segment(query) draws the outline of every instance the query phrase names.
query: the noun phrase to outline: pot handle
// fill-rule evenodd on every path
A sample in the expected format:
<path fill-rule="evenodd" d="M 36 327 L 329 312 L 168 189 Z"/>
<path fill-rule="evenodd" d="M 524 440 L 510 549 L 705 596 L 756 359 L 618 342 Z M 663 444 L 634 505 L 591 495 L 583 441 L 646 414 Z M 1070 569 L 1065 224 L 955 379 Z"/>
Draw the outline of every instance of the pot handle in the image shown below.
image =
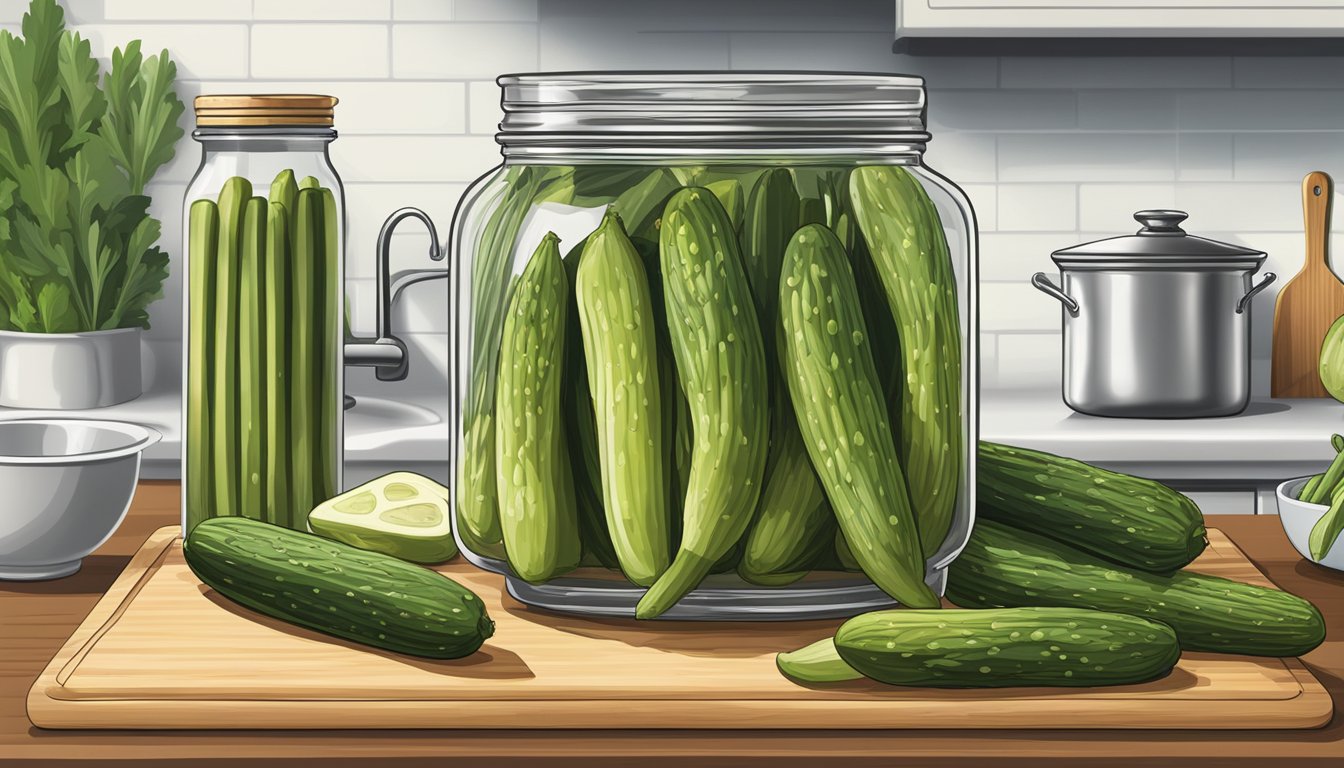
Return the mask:
<path fill-rule="evenodd" d="M 1263 273 L 1261 281 L 1250 288 L 1239 300 L 1236 306 L 1236 314 L 1242 314 L 1253 297 L 1274 282 L 1277 276 L 1272 271 Z"/>
<path fill-rule="evenodd" d="M 1079 304 L 1074 298 L 1065 293 L 1053 283 L 1050 280 L 1044 272 L 1036 272 L 1031 279 L 1031 283 L 1034 287 L 1059 301 L 1071 315 L 1077 316 L 1079 312 Z"/>

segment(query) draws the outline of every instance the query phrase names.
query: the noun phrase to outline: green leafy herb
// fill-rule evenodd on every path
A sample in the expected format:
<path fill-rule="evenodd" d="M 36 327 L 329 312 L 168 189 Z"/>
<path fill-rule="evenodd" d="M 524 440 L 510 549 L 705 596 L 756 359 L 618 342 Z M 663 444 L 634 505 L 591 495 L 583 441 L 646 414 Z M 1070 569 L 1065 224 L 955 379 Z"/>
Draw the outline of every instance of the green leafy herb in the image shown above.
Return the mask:
<path fill-rule="evenodd" d="M 150 200 L 143 192 L 156 171 L 173 157 L 173 146 L 183 133 L 177 122 L 185 108 L 173 89 L 176 70 L 166 51 L 144 58 L 137 40 L 113 52 L 110 70 L 103 76 L 86 39 L 66 29 L 63 11 L 55 0 L 33 0 L 22 24 L 22 38 L 0 30 L 0 330 L 48 333 L 74 332 L 148 326 L 148 305 L 159 296 L 168 273 L 168 255 L 156 246 L 162 227 L 148 212 Z"/>

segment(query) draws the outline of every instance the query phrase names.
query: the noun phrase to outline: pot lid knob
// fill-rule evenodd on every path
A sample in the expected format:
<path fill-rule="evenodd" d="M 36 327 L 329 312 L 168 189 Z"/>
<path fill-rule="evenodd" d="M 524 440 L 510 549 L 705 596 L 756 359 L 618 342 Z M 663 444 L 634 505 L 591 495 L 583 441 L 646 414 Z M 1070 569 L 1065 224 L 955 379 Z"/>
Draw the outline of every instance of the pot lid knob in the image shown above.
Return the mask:
<path fill-rule="evenodd" d="M 1134 218 L 1144 226 L 1137 234 L 1141 236 L 1178 236 L 1186 234 L 1179 224 L 1189 216 L 1186 212 L 1174 210 L 1145 210 L 1134 213 Z"/>

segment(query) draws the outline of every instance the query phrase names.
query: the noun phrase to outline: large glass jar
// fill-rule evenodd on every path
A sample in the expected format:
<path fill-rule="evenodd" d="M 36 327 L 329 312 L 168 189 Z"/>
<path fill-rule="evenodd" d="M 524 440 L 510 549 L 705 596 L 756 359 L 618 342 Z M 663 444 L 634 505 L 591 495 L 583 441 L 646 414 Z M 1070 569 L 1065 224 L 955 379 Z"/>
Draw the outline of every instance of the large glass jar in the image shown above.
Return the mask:
<path fill-rule="evenodd" d="M 334 97 L 297 95 L 198 96 L 196 140 L 202 144 L 202 161 L 185 194 L 184 221 L 183 533 L 207 517 L 243 515 L 305 531 L 308 510 L 341 490 L 344 201 L 341 182 L 326 152 L 337 133 L 333 127 Z"/>
<path fill-rule="evenodd" d="M 920 77 L 767 73 L 568 73 L 503 76 L 502 164 L 473 184 L 458 207 L 452 233 L 454 531 L 468 560 L 506 576 L 510 594 L 530 605 L 581 614 L 692 619 L 792 619 L 846 616 L 894 603 L 933 606 L 973 523 L 977 426 L 976 232 L 973 211 L 961 189 L 923 165 L 925 92 Z"/>

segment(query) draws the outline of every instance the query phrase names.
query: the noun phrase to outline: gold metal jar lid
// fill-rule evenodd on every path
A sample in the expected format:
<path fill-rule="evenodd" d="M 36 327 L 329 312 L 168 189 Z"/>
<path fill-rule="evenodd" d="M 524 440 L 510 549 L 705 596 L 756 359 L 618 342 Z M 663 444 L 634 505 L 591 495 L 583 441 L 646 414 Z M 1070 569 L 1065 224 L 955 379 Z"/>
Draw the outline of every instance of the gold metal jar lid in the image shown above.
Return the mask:
<path fill-rule="evenodd" d="M 307 94 L 240 94 L 236 95 L 204 95 L 196 97 L 194 104 L 197 126 L 203 127 L 313 126 L 328 127 L 334 125 L 334 107 L 339 100 L 332 96 Z"/>

